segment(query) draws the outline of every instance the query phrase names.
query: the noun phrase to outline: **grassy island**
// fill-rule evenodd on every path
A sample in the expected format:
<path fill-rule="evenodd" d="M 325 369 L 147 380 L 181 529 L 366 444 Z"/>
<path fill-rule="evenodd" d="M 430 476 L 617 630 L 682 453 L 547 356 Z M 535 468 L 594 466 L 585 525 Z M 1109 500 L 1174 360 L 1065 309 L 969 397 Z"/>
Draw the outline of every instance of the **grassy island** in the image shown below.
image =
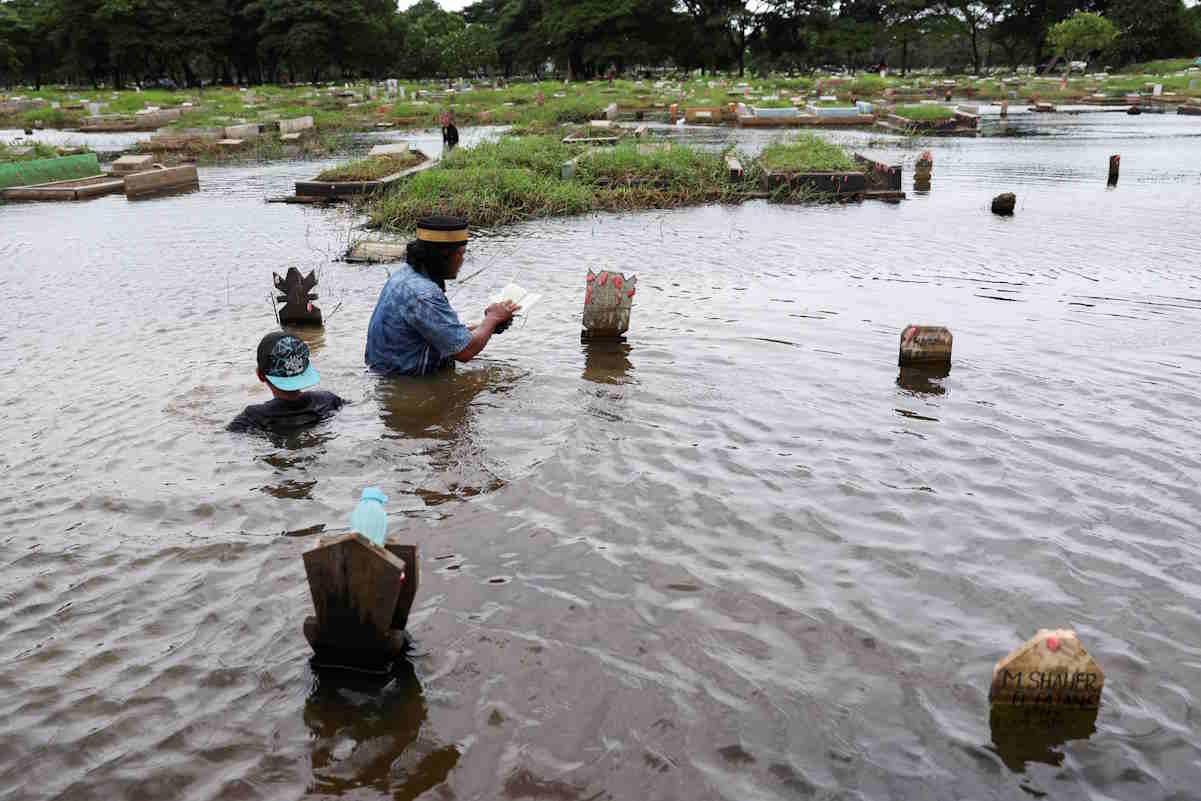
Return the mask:
<path fill-rule="evenodd" d="M 436 167 L 413 176 L 388 193 L 365 201 L 372 226 L 397 231 L 411 231 L 419 218 L 432 214 L 449 214 L 465 217 L 474 225 L 487 226 L 510 224 L 537 218 L 581 214 L 593 211 L 627 211 L 734 202 L 764 197 L 783 202 L 815 199 L 813 192 L 781 190 L 766 194 L 759 190 L 760 162 L 742 157 L 747 167 L 742 181 L 731 178 L 725 152 L 669 143 L 628 143 L 591 149 L 564 143 L 554 136 L 506 136 L 495 142 L 455 150 Z M 797 171 L 861 171 L 848 152 L 815 136 L 801 136 L 791 143 L 774 145 L 765 152 L 775 155 L 769 163 Z M 563 164 L 574 159 L 574 170 L 564 179 Z"/>
<path fill-rule="evenodd" d="M 847 151 L 814 135 L 807 134 L 799 136 L 793 141 L 769 145 L 761 153 L 758 160 L 759 164 L 768 171 L 793 173 L 850 171 L 859 169 L 853 159 Z"/>
<path fill-rule="evenodd" d="M 322 171 L 317 177 L 317 181 L 338 182 L 371 181 L 381 179 L 417 165 L 424 159 L 416 153 L 409 152 L 398 154 L 378 155 Z"/>
<path fill-rule="evenodd" d="M 918 105 L 905 105 L 897 106 L 893 111 L 896 115 L 915 122 L 939 122 L 949 120 L 955 116 L 953 110 L 944 106 L 929 104 L 922 104 Z"/>

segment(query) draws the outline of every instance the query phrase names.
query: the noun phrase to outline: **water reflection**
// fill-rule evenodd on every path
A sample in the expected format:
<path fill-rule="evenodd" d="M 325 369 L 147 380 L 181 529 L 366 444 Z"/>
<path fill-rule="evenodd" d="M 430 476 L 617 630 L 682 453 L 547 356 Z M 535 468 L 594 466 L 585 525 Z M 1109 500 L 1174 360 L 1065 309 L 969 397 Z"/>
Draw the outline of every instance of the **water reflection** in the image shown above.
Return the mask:
<path fill-rule="evenodd" d="M 997 704 L 990 711 L 990 725 L 992 740 L 995 750 L 1009 769 L 1021 773 L 1030 761 L 1059 767 L 1065 758 L 1061 747 L 1070 740 L 1087 739 L 1095 732 L 1099 709 L 1071 709 L 1029 706 L 1016 707 Z"/>
<path fill-rule="evenodd" d="M 403 441 L 407 452 L 423 455 L 426 468 L 432 468 L 434 474 L 424 477 L 413 491 L 431 506 L 457 498 L 468 497 L 499 489 L 504 483 L 487 468 L 484 437 L 476 436 L 474 408 L 490 395 L 506 393 L 514 387 L 515 379 L 501 367 L 487 367 L 443 372 L 433 376 L 380 379 L 375 388 L 382 421 L 389 431 L 384 438 Z"/>
<path fill-rule="evenodd" d="M 946 389 L 940 381 L 949 375 L 951 367 L 945 366 L 932 368 L 907 366 L 900 368 L 896 382 L 897 386 L 913 394 L 922 395 L 945 395 Z"/>
<path fill-rule="evenodd" d="M 628 372 L 634 368 L 629 358 L 632 348 L 627 342 L 619 340 L 592 340 L 583 343 L 585 366 L 581 377 L 587 381 L 600 384 L 624 384 L 629 380 Z"/>
<path fill-rule="evenodd" d="M 313 735 L 310 755 L 313 778 L 308 795 L 338 795 L 368 787 L 387 794 L 398 801 L 415 798 L 444 782 L 459 760 L 460 755 L 457 747 L 439 744 L 421 733 L 428 715 L 422 687 L 411 664 L 401 659 L 382 687 L 380 680 L 320 675 L 304 706 L 304 722 Z"/>
<path fill-rule="evenodd" d="M 300 326 L 290 325 L 288 326 L 282 326 L 282 330 L 289 334 L 293 335 L 305 342 L 309 349 L 311 357 L 316 355 L 325 345 L 325 328 L 317 326 Z"/>

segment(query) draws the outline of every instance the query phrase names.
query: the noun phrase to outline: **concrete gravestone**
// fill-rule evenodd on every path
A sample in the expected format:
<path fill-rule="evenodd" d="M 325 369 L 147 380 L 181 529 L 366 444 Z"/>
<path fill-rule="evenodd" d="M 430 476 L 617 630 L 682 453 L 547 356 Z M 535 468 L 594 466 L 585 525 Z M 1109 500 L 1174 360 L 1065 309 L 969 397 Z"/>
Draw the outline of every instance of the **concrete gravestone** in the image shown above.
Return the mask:
<path fill-rule="evenodd" d="M 1099 707 L 1105 672 L 1081 644 L 1075 632 L 1069 629 L 1040 629 L 1036 635 L 997 663 L 994 668 L 989 696 L 992 704 L 1019 705 L 1044 705 L 1089 708 Z"/>
<path fill-rule="evenodd" d="M 899 361 L 900 366 L 934 366 L 949 365 L 951 361 L 953 339 L 951 331 L 944 327 L 909 325 L 903 330 L 900 340 Z"/>
<path fill-rule="evenodd" d="M 632 275 L 627 278 L 623 274 L 603 271 L 598 274 L 589 269 L 583 316 L 583 327 L 582 338 L 587 339 L 622 337 L 628 329 L 631 306 L 636 289 L 637 277 Z"/>

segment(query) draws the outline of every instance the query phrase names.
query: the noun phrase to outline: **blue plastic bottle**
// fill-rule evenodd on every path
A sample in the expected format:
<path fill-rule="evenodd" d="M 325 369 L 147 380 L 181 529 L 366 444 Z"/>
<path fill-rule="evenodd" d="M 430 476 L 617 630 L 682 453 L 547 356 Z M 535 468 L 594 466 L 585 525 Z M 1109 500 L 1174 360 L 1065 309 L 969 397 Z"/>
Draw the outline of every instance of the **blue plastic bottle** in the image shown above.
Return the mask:
<path fill-rule="evenodd" d="M 387 501 L 387 497 L 377 487 L 367 487 L 362 491 L 361 500 L 351 515 L 350 522 L 352 530 L 361 533 L 378 546 L 383 546 L 386 538 L 387 530 L 387 515 L 384 505 Z"/>

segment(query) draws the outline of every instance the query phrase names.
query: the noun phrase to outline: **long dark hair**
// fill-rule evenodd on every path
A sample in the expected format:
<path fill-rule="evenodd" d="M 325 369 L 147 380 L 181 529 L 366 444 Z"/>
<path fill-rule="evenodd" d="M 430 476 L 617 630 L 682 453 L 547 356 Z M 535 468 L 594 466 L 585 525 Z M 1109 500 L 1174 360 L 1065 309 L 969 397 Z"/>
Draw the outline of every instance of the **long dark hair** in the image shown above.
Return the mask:
<path fill-rule="evenodd" d="M 461 242 L 443 243 L 433 243 L 420 240 L 414 240 L 409 242 L 406 248 L 406 261 L 414 270 L 425 275 L 433 281 L 445 292 L 445 279 L 449 276 L 449 261 L 451 256 L 456 250 L 465 244 Z"/>

